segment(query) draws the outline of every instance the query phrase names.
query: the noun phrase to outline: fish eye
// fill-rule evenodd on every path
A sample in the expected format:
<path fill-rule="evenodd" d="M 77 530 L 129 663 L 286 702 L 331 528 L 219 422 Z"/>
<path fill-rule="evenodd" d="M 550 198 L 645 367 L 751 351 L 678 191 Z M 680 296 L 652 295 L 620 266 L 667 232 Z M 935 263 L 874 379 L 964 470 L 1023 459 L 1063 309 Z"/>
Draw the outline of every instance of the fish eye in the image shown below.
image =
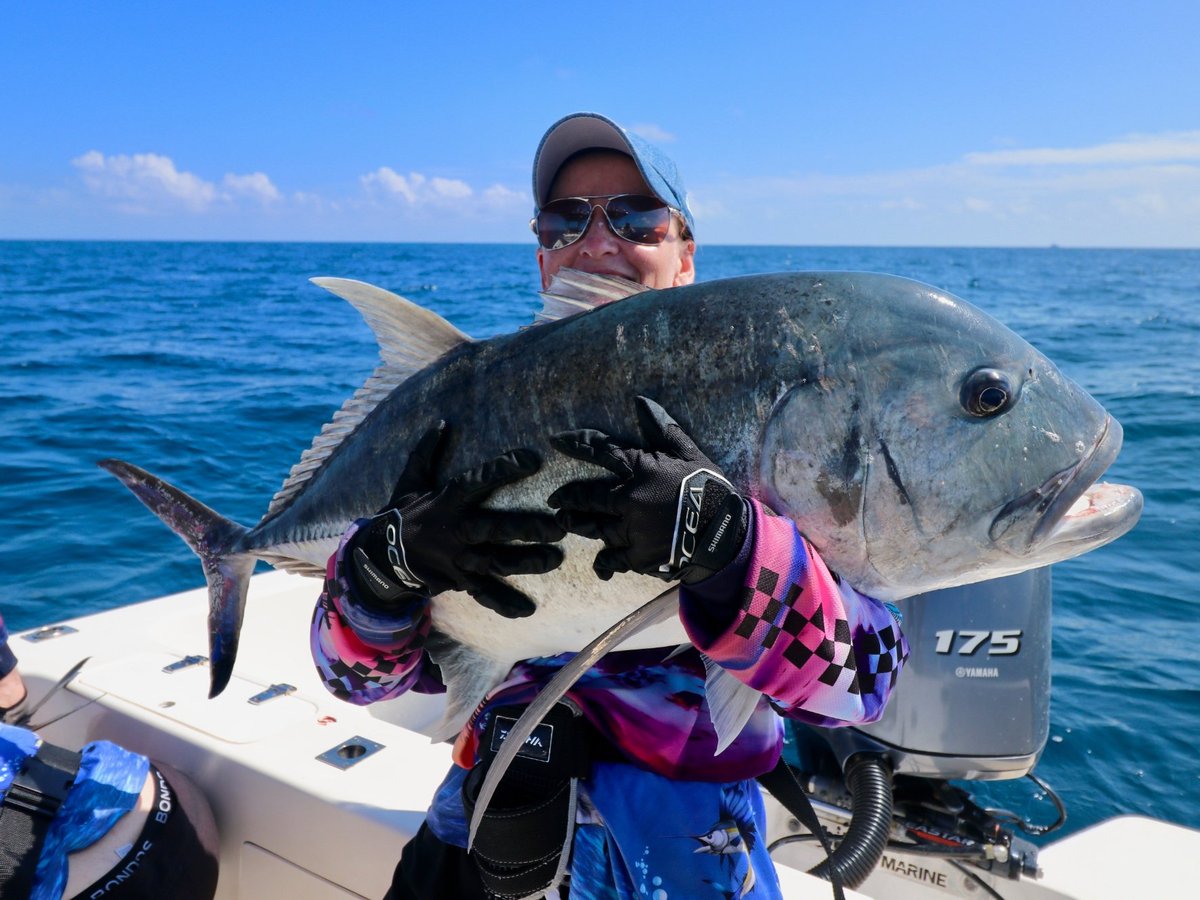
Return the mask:
<path fill-rule="evenodd" d="M 973 371 L 964 380 L 960 393 L 960 402 L 965 411 L 973 417 L 982 418 L 991 418 L 1002 414 L 1012 407 L 1016 400 L 1017 392 L 1008 376 L 1000 371 L 990 368 L 981 368 Z"/>

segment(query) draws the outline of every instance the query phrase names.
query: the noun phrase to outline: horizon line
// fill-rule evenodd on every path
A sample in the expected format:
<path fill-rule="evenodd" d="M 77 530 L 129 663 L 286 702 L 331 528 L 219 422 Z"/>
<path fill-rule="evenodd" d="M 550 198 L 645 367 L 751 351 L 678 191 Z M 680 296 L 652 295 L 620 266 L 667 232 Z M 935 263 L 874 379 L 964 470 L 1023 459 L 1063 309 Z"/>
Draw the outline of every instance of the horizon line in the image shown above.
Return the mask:
<path fill-rule="evenodd" d="M 0 244 L 35 243 L 150 244 L 227 244 L 266 245 L 279 244 L 326 245 L 439 246 L 475 246 L 536 248 L 536 242 L 492 241 L 443 241 L 316 239 L 189 238 L 1 237 Z M 1008 244 L 950 244 L 928 243 L 898 244 L 874 243 L 801 243 L 699 243 L 697 253 L 707 248 L 827 249 L 886 249 L 905 250 L 916 249 L 961 250 L 1077 250 L 1176 251 L 1189 252 L 1200 251 L 1200 245 L 1081 245 L 1053 243 L 1032 245 Z"/>

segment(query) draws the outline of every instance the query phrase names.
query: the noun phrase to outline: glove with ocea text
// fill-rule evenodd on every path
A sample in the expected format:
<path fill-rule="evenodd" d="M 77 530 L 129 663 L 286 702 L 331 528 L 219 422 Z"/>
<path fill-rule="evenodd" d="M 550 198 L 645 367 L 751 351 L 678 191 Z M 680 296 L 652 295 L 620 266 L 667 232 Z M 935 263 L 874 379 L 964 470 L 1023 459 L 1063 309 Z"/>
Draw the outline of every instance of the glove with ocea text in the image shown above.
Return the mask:
<path fill-rule="evenodd" d="M 531 449 L 514 449 L 438 485 L 435 472 L 443 452 L 448 429 L 444 421 L 426 431 L 410 456 L 387 504 L 351 538 L 348 550 L 357 587 L 371 596 L 377 609 L 397 608 L 415 596 L 432 596 L 451 589 L 466 592 L 480 604 L 509 619 L 531 615 L 536 606 L 527 595 L 503 580 L 504 575 L 547 573 L 562 563 L 563 553 L 553 542 L 563 539 L 565 531 L 549 513 L 485 509 L 480 506 L 496 489 L 533 474 L 540 466 L 540 459 Z"/>
<path fill-rule="evenodd" d="M 628 571 L 691 584 L 707 578 L 733 561 L 741 549 L 749 527 L 749 505 L 718 468 L 659 404 L 641 395 L 636 400 L 638 421 L 645 447 L 629 446 L 599 430 L 582 429 L 551 435 L 551 445 L 568 456 L 601 466 L 619 477 L 569 482 L 552 493 L 546 503 L 557 511 L 558 522 L 569 531 L 604 542 L 604 548 L 598 552 L 592 567 L 604 581 L 615 573 Z"/>

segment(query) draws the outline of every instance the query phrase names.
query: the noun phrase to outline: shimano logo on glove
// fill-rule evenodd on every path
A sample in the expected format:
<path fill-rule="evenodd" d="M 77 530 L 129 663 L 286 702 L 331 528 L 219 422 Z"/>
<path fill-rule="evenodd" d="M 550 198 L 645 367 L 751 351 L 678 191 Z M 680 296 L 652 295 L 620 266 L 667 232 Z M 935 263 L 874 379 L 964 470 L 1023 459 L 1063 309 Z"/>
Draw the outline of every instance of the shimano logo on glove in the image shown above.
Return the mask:
<path fill-rule="evenodd" d="M 728 527 L 733 519 L 733 513 L 725 513 L 723 516 L 719 526 L 706 547 L 706 552 L 710 554 L 715 552 L 725 534 Z"/>

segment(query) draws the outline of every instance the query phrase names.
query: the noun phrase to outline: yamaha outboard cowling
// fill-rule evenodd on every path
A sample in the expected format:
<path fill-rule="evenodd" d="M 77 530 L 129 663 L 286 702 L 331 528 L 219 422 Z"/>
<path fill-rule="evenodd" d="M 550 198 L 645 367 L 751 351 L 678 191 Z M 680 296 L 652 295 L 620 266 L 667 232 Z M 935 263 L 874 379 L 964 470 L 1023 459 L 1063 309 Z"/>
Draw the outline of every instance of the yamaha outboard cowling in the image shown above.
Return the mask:
<path fill-rule="evenodd" d="M 886 755 L 896 773 L 945 779 L 990 780 L 1022 777 L 1033 769 L 1048 739 L 1049 719 L 1051 640 L 1051 575 L 1048 567 L 1005 578 L 927 593 L 897 603 L 912 653 L 882 720 L 867 727 L 822 730 L 841 763 L 860 751 Z"/>

